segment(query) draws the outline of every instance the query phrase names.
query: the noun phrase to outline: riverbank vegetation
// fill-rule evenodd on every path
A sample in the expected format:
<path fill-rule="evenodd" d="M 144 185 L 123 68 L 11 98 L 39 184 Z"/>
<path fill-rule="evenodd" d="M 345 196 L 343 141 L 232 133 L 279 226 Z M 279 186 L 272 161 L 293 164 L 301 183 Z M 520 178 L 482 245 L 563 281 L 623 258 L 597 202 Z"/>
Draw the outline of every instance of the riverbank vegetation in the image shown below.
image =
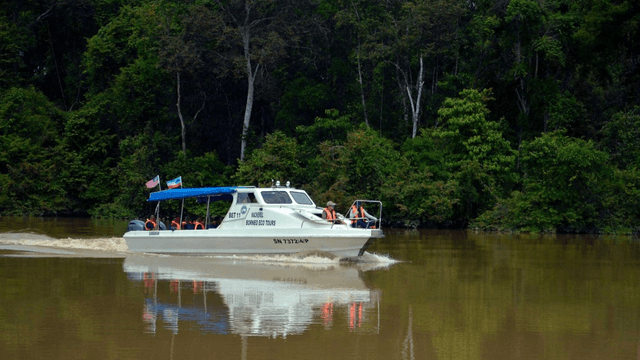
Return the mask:
<path fill-rule="evenodd" d="M 0 214 L 73 215 L 128 218 L 151 213 L 145 182 L 159 174 L 162 182 L 182 175 L 184 186 L 270 185 L 273 178 L 308 190 L 319 204 L 332 199 L 343 213 L 354 198 L 382 199 L 385 219 L 394 225 L 541 232 L 640 233 L 640 4 L 633 1 L 609 0 L 500 1 L 428 0 L 244 0 L 0 0 Z"/>

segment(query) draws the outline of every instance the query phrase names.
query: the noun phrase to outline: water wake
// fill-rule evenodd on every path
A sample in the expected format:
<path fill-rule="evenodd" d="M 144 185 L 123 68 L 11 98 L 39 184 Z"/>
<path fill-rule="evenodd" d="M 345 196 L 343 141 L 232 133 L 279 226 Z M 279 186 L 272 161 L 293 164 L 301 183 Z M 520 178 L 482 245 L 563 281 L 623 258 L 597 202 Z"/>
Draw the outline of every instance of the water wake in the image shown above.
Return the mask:
<path fill-rule="evenodd" d="M 70 238 L 64 239 L 57 239 L 44 235 L 32 233 L 24 233 L 0 233 L 0 249 L 2 245 L 18 245 L 23 247 L 22 250 L 29 250 L 39 252 L 46 252 L 48 248 L 78 250 L 87 250 L 99 252 L 114 253 L 130 253 L 124 238 L 104 238 L 74 239 Z"/>
<path fill-rule="evenodd" d="M 289 255 L 221 255 L 209 256 L 212 258 L 221 259 L 242 260 L 268 263 L 295 264 L 302 264 L 343 265 L 351 263 L 356 264 L 376 264 L 382 266 L 388 266 L 397 263 L 398 261 L 384 255 L 373 254 L 366 252 L 360 257 L 352 257 L 340 258 L 331 253 L 322 251 L 315 250 L 313 251 L 306 251 Z"/>

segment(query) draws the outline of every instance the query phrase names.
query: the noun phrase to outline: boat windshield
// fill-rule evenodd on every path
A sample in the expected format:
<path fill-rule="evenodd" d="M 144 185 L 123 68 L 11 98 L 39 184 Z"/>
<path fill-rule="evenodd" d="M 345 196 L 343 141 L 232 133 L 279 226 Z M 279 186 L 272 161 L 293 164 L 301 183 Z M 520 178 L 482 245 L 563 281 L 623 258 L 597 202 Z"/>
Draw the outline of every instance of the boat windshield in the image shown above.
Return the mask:
<path fill-rule="evenodd" d="M 287 192 L 283 191 L 262 191 L 261 193 L 262 197 L 267 204 L 291 204 L 292 201 Z"/>
<path fill-rule="evenodd" d="M 257 203 L 257 201 L 255 195 L 252 193 L 240 193 L 240 191 L 237 195 L 237 199 L 236 203 Z"/>
<path fill-rule="evenodd" d="M 313 205 L 313 201 L 309 198 L 307 194 L 303 192 L 295 192 L 293 191 L 290 193 L 296 203 L 303 205 Z"/>

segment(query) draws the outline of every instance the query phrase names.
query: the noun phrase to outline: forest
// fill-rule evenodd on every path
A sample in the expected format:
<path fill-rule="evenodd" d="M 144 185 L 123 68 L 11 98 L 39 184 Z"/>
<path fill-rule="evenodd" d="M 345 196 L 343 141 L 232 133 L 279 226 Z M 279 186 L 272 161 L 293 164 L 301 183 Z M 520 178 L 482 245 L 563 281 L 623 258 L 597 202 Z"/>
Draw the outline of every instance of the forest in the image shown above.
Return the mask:
<path fill-rule="evenodd" d="M 354 199 L 381 199 L 387 226 L 476 229 L 489 231 L 640 234 L 640 2 L 613 0 L 35 0 L 0 0 L 0 215 L 85 216 L 104 218 L 146 217 L 156 205 L 148 203 L 147 181 L 159 175 L 163 189 L 167 180 L 182 176 L 184 186 L 270 185 L 277 179 L 307 190 L 318 204 L 333 200 L 343 214 Z M 193 203 L 186 206 L 193 215 L 203 213 L 203 206 Z M 180 204 L 169 204 L 167 210 L 176 211 Z"/>

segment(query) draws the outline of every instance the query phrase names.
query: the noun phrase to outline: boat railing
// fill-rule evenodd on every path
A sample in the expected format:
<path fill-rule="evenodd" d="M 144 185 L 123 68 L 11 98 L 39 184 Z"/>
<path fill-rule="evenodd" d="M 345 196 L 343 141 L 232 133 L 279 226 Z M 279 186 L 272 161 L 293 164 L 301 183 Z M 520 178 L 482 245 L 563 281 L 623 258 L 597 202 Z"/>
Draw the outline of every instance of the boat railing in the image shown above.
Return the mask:
<path fill-rule="evenodd" d="M 377 220 L 371 220 L 365 217 L 364 220 L 366 220 L 367 224 L 366 228 L 371 228 L 371 226 L 375 226 L 375 228 L 380 229 L 382 222 L 382 202 L 377 200 L 355 200 L 352 204 L 349 209 L 351 209 L 358 204 L 362 205 L 367 203 L 376 204 L 378 209 L 378 213 Z M 351 216 L 344 218 L 353 222 L 364 219 L 360 217 L 354 217 L 352 213 Z M 365 212 L 368 213 L 368 212 L 365 208 Z M 358 207 L 358 211 L 360 210 Z"/>

